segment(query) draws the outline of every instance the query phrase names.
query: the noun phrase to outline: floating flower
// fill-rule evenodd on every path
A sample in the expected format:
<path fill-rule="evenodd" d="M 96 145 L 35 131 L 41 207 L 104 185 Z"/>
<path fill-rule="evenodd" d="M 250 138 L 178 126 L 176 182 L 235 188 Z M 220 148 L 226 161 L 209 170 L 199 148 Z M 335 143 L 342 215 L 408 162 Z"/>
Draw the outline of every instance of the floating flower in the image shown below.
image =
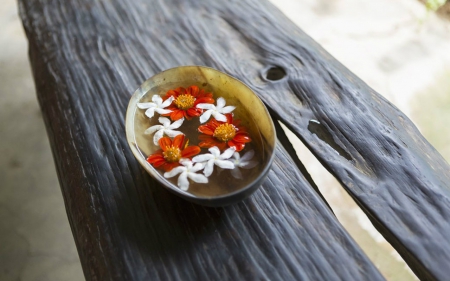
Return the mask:
<path fill-rule="evenodd" d="M 199 145 L 201 147 L 208 148 L 216 146 L 221 150 L 223 150 L 227 147 L 235 147 L 237 152 L 241 151 L 245 146 L 245 144 L 251 141 L 251 139 L 249 135 L 246 131 L 245 127 L 240 126 L 240 120 L 233 120 L 232 114 L 225 114 L 226 122 L 222 122 L 215 119 L 210 120 L 206 125 L 199 126 L 198 131 L 202 133 L 199 137 L 200 142 Z"/>
<path fill-rule="evenodd" d="M 150 118 L 154 117 L 154 112 L 156 112 L 162 115 L 165 114 L 172 112 L 171 110 L 165 108 L 169 106 L 172 102 L 173 101 L 173 97 L 172 97 L 168 99 L 163 102 L 163 99 L 158 95 L 153 95 L 152 100 L 154 102 L 138 103 L 137 106 L 141 109 L 147 109 L 144 114 Z"/>
<path fill-rule="evenodd" d="M 206 104 L 215 103 L 211 93 L 207 93 L 202 89 L 200 89 L 196 86 L 191 86 L 186 89 L 181 87 L 173 90 L 169 90 L 166 94 L 165 98 L 173 98 L 173 102 L 168 109 L 172 112 L 163 115 L 168 116 L 174 121 L 178 120 L 184 117 L 189 120 L 193 117 L 199 116 L 204 111 L 200 108 L 196 108 L 198 104 Z"/>
<path fill-rule="evenodd" d="M 197 105 L 197 108 L 202 109 L 206 109 L 206 110 L 200 117 L 200 123 L 204 123 L 210 119 L 211 115 L 218 121 L 226 122 L 227 120 L 226 116 L 223 114 L 231 113 L 235 108 L 235 106 L 225 106 L 226 103 L 224 98 L 221 97 L 217 99 L 217 107 L 213 104 L 205 103 L 201 103 Z"/>
<path fill-rule="evenodd" d="M 155 133 L 153 140 L 155 145 L 158 145 L 158 141 L 164 136 L 164 134 L 170 137 L 174 137 L 183 133 L 179 131 L 175 131 L 174 129 L 178 129 L 182 124 L 184 120 L 184 118 L 181 119 L 176 121 L 171 124 L 170 120 L 169 119 L 164 117 L 161 117 L 157 120 L 163 125 L 155 125 L 148 128 L 144 133 L 145 134 L 150 134 Z"/>
<path fill-rule="evenodd" d="M 200 163 L 193 165 L 193 162 L 188 159 L 182 159 L 180 162 L 182 166 L 175 167 L 175 168 L 168 172 L 164 173 L 164 177 L 169 178 L 173 177 L 179 174 L 177 185 L 181 188 L 179 189 L 186 191 L 189 187 L 189 179 L 195 182 L 200 183 L 208 183 L 207 177 L 201 174 L 196 173 L 204 168 L 204 165 Z"/>
<path fill-rule="evenodd" d="M 204 154 L 195 156 L 191 161 L 201 163 L 205 165 L 204 172 L 204 176 L 208 177 L 212 174 L 214 165 L 216 165 L 221 168 L 226 169 L 234 169 L 234 165 L 232 161 L 228 160 L 233 154 L 237 150 L 233 147 L 226 150 L 220 155 L 220 150 L 216 147 L 209 148 L 210 154 Z"/>
<path fill-rule="evenodd" d="M 230 171 L 234 178 L 241 179 L 243 179 L 242 174 L 239 168 L 248 169 L 254 168 L 258 163 L 257 161 L 251 160 L 253 158 L 254 154 L 254 150 L 249 150 L 251 151 L 246 152 L 241 158 L 238 152 L 235 152 L 233 155 L 234 160 L 230 160 L 234 163 L 234 169 Z"/>
<path fill-rule="evenodd" d="M 161 167 L 167 172 L 180 165 L 179 161 L 183 158 L 190 158 L 196 155 L 201 151 L 200 147 L 196 146 L 188 146 L 188 141 L 185 142 L 185 136 L 181 134 L 174 137 L 173 141 L 168 137 L 162 137 L 158 142 L 161 148 L 153 154 L 148 157 L 146 160 L 156 168 Z"/>

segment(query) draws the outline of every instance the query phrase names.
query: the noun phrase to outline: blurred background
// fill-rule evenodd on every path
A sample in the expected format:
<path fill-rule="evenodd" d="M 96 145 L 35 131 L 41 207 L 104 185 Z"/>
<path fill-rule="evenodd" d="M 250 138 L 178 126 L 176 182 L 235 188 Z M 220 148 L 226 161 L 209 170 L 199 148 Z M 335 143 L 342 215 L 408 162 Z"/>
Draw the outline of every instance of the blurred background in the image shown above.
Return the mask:
<path fill-rule="evenodd" d="M 373 88 L 393 103 L 412 119 L 426 137 L 446 159 L 450 161 L 450 97 L 450 12 L 450 4 L 446 5 L 434 12 L 445 0 L 429 1 L 428 8 L 423 0 L 271 0 L 287 16 L 342 63 Z M 37 101 L 28 59 L 26 38 L 18 15 L 17 4 L 14 0 L 2 0 L 0 7 L 0 177 L 0 281 L 17 280 L 85 280 L 83 275 L 64 206 L 44 125 Z M 334 179 L 296 138 L 290 135 L 300 158 L 305 164 L 341 222 L 388 280 L 416 280 L 414 275 L 394 250 L 373 227 L 364 214 Z"/>

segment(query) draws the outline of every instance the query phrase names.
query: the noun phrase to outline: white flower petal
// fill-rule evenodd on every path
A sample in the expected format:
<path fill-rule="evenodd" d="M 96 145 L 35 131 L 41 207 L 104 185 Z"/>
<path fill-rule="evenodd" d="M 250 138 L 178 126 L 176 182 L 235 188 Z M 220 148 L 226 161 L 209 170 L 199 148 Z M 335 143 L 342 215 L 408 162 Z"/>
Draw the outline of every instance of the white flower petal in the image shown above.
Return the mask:
<path fill-rule="evenodd" d="M 178 135 L 183 134 L 182 132 L 168 129 L 164 130 L 164 133 L 170 137 L 172 137 L 172 138 Z"/>
<path fill-rule="evenodd" d="M 179 164 L 180 163 L 188 169 L 191 169 L 192 167 L 192 161 L 190 159 L 186 158 L 182 158 L 179 160 Z"/>
<path fill-rule="evenodd" d="M 256 161 L 244 161 L 238 166 L 245 169 L 250 169 L 255 167 L 256 165 L 257 167 L 258 162 Z"/>
<path fill-rule="evenodd" d="M 164 108 L 168 106 L 173 102 L 174 98 L 172 95 L 171 97 L 164 101 L 160 106 L 162 108 Z"/>
<path fill-rule="evenodd" d="M 219 157 L 220 155 L 220 151 L 218 147 L 214 146 L 215 147 L 212 147 L 208 149 L 211 153 L 213 156 L 214 157 Z"/>
<path fill-rule="evenodd" d="M 225 159 L 229 159 L 234 154 L 236 149 L 234 148 L 236 147 L 233 147 L 229 148 L 222 153 L 219 157 L 219 159 L 223 160 Z"/>
<path fill-rule="evenodd" d="M 203 169 L 205 167 L 206 163 L 205 162 L 203 163 L 197 163 L 189 170 L 192 172 L 196 172 Z"/>
<path fill-rule="evenodd" d="M 150 127 L 144 131 L 144 134 L 151 134 L 163 128 L 163 126 L 159 125 L 155 125 Z"/>
<path fill-rule="evenodd" d="M 195 156 L 192 160 L 194 162 L 205 162 L 209 160 L 214 158 L 215 157 L 211 154 L 203 154 Z"/>
<path fill-rule="evenodd" d="M 226 122 L 227 120 L 226 116 L 216 111 L 213 111 L 212 114 L 213 116 L 217 121 Z"/>
<path fill-rule="evenodd" d="M 241 159 L 241 161 L 247 161 L 253 158 L 254 154 L 254 150 L 249 150 L 251 151 L 246 152 Z"/>
<path fill-rule="evenodd" d="M 171 120 L 165 117 L 161 117 L 157 120 L 166 128 L 169 126 L 171 122 L 169 121 Z"/>
<path fill-rule="evenodd" d="M 203 172 L 206 177 L 208 177 L 212 174 L 214 165 L 214 159 L 212 159 L 208 161 L 205 166 L 204 171 L 205 172 Z"/>
<path fill-rule="evenodd" d="M 158 141 L 163 137 L 164 131 L 162 128 L 161 130 L 157 131 L 154 136 L 153 140 L 155 145 L 158 145 Z"/>
<path fill-rule="evenodd" d="M 201 183 L 208 183 L 208 181 L 207 177 L 201 174 L 191 173 L 193 172 L 189 173 L 188 172 L 188 177 L 194 181 L 194 182 Z"/>
<path fill-rule="evenodd" d="M 240 172 L 239 168 L 236 167 L 235 169 L 231 170 L 231 172 L 232 176 L 238 179 L 242 179 L 243 177 L 241 171 Z"/>
<path fill-rule="evenodd" d="M 225 106 L 226 102 L 224 98 L 220 97 L 217 100 L 217 105 L 216 107 L 218 110 L 223 108 Z"/>
<path fill-rule="evenodd" d="M 233 111 L 236 107 L 234 106 L 227 106 L 220 110 L 221 113 L 229 113 Z"/>
<path fill-rule="evenodd" d="M 240 157 L 240 156 L 238 152 L 235 152 L 233 155 L 233 156 L 239 163 Z"/>
<path fill-rule="evenodd" d="M 157 105 L 161 105 L 162 101 L 162 98 L 158 95 L 153 95 L 152 97 L 152 101 L 156 103 Z"/>
<path fill-rule="evenodd" d="M 183 123 L 184 122 L 184 118 L 182 118 L 172 123 L 169 127 L 171 129 L 176 129 L 180 127 Z"/>
<path fill-rule="evenodd" d="M 209 120 L 209 117 L 210 119 L 211 115 L 213 112 L 212 110 L 208 110 L 204 112 L 200 117 L 200 123 L 204 123 Z"/>
<path fill-rule="evenodd" d="M 216 107 L 212 104 L 204 103 L 200 103 L 199 105 L 198 103 L 196 107 L 201 109 L 214 110 Z"/>
<path fill-rule="evenodd" d="M 145 103 L 139 103 L 137 104 L 138 108 L 142 109 L 146 109 L 151 107 L 155 107 L 156 105 L 156 104 L 151 102 L 147 102 Z"/>
<path fill-rule="evenodd" d="M 172 110 L 165 109 L 159 108 L 154 108 L 154 112 L 155 111 L 160 114 L 167 114 L 172 112 Z"/>
<path fill-rule="evenodd" d="M 189 182 L 187 176 L 188 176 L 188 172 L 184 172 L 179 176 L 178 181 L 178 186 L 179 186 L 181 190 L 185 191 L 188 190 L 189 186 Z"/>
<path fill-rule="evenodd" d="M 164 177 L 169 178 L 170 178 L 180 173 L 182 173 L 186 171 L 186 168 L 181 166 L 180 166 L 173 168 L 171 171 L 167 172 L 164 173 Z"/>
<path fill-rule="evenodd" d="M 234 163 L 228 160 L 215 160 L 215 164 L 220 167 L 224 169 L 234 169 L 235 167 Z"/>
<path fill-rule="evenodd" d="M 146 116 L 150 118 L 152 118 L 154 115 L 155 107 L 151 107 L 147 109 L 145 113 Z"/>

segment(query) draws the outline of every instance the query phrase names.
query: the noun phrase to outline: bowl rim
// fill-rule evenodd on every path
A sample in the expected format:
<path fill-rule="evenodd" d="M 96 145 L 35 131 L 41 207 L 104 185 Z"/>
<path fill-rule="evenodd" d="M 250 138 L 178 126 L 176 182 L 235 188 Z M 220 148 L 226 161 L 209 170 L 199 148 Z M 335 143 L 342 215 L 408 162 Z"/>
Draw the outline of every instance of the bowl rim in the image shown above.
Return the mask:
<path fill-rule="evenodd" d="M 253 187 L 255 183 L 261 182 L 264 177 L 266 177 L 275 157 L 275 152 L 277 144 L 277 136 L 274 122 L 265 104 L 260 98 L 252 89 L 239 79 L 221 71 L 208 66 L 194 65 L 185 65 L 170 68 L 157 73 L 150 77 L 140 84 L 139 88 L 132 94 L 126 110 L 125 121 L 125 127 L 127 142 L 134 156 L 145 170 L 162 185 L 169 190 L 194 201 L 207 201 L 220 200 L 235 196 L 241 193 L 244 193 Z M 144 156 L 136 143 L 134 126 L 137 107 L 136 105 L 142 97 L 146 95 L 148 91 L 143 91 L 142 86 L 156 77 L 163 74 L 181 68 L 195 68 L 204 69 L 224 75 L 228 78 L 236 81 L 241 84 L 257 97 L 270 121 L 271 128 L 273 133 L 273 148 L 266 165 L 260 173 L 254 180 L 243 187 L 232 192 L 216 196 L 198 196 L 183 190 L 163 177 L 151 164 L 147 162 Z"/>

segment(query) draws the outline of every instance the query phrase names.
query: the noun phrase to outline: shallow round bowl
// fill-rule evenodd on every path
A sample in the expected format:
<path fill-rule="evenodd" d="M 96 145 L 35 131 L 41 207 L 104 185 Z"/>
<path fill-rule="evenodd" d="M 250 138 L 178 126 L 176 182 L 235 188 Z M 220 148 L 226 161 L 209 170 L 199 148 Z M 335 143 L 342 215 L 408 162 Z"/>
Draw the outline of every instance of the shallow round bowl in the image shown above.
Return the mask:
<path fill-rule="evenodd" d="M 198 66 L 183 66 L 170 69 L 157 74 L 146 81 L 135 92 L 131 98 L 126 115 L 126 128 L 127 140 L 134 155 L 145 170 L 171 192 L 189 201 L 203 205 L 215 207 L 232 204 L 244 199 L 258 189 L 268 172 L 273 161 L 276 142 L 276 135 L 273 122 L 264 104 L 245 84 L 235 78 L 211 68 Z"/>

